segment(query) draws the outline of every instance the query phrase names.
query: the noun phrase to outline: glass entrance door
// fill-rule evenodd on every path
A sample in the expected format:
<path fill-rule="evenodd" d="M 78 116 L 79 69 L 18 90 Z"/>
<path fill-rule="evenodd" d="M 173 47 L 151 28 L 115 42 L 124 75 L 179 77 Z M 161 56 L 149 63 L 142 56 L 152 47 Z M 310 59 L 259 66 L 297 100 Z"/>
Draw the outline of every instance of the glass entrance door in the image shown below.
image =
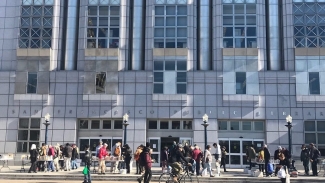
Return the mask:
<path fill-rule="evenodd" d="M 220 147 L 225 146 L 226 148 L 227 154 L 226 163 L 228 167 L 233 168 L 242 168 L 248 164 L 247 162 L 246 153 L 246 147 L 247 147 L 253 144 L 255 149 L 256 153 L 263 147 L 264 141 L 263 139 L 250 139 L 230 138 L 220 138 L 219 141 Z"/>
<path fill-rule="evenodd" d="M 150 137 L 148 140 L 150 144 L 150 146 L 153 152 L 152 152 L 151 156 L 152 160 L 154 160 L 153 166 L 159 166 L 160 164 L 160 154 L 161 150 L 160 145 L 161 147 L 160 143 L 161 143 L 160 137 Z"/>

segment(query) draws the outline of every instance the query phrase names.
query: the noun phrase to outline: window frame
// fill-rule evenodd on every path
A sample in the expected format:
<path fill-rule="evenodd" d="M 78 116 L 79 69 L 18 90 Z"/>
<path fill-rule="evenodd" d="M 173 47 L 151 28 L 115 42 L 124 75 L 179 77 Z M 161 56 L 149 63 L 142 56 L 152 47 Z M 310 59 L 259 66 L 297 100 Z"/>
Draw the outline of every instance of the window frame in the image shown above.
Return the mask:
<path fill-rule="evenodd" d="M 147 122 L 147 130 L 154 131 L 160 130 L 165 130 L 167 131 L 171 130 L 175 131 L 179 130 L 186 131 L 193 131 L 194 126 L 193 125 L 193 120 L 189 120 L 175 119 L 168 119 L 170 120 L 162 119 L 148 119 Z M 149 128 L 149 122 L 151 122 L 152 121 L 156 121 L 157 123 L 157 127 L 158 128 L 154 129 Z M 174 129 L 172 125 L 173 121 L 174 123 L 175 121 L 180 122 L 179 125 L 179 129 Z M 190 123 L 191 128 L 190 129 L 186 129 L 184 128 L 185 122 Z M 161 123 L 166 123 L 168 124 L 168 128 L 164 128 L 162 129 L 161 126 L 162 126 Z"/>
<path fill-rule="evenodd" d="M 267 131 L 265 129 L 265 125 L 266 125 L 265 121 L 259 120 L 227 120 L 218 120 L 218 131 L 225 132 L 243 132 L 249 132 L 249 133 L 253 132 L 254 133 L 263 132 Z M 239 122 L 239 129 L 237 130 L 231 130 L 231 123 L 233 122 Z M 245 122 L 250 122 L 251 126 L 250 124 L 251 129 L 249 130 L 244 130 L 243 127 L 243 123 L 247 123 Z M 263 125 L 263 130 L 256 130 L 255 125 L 256 122 L 264 124 Z M 225 130 L 220 128 L 221 127 L 220 123 L 225 123 L 227 125 Z"/>
<path fill-rule="evenodd" d="M 322 122 L 325 123 L 325 120 L 305 120 L 304 122 L 303 129 L 304 137 L 303 135 L 304 140 L 304 144 L 308 144 L 313 143 L 317 146 L 320 151 L 323 152 L 325 151 L 325 143 L 319 143 L 319 134 L 325 134 L 325 131 L 322 131 L 318 130 L 318 122 Z M 315 129 L 312 131 L 306 131 L 306 122 L 313 122 L 314 126 Z M 315 139 L 315 141 L 313 142 L 307 142 L 306 139 L 306 134 L 313 134 Z"/>
<path fill-rule="evenodd" d="M 96 94 L 105 94 L 106 92 L 106 85 L 107 73 L 105 72 L 96 72 L 95 81 L 95 90 Z M 100 79 L 104 79 L 104 82 L 101 84 L 103 84 L 102 89 L 101 86 L 99 86 Z M 103 75 L 103 78 L 98 78 L 99 75 Z M 103 91 L 99 92 L 100 90 L 101 88 L 102 90 Z"/>
<path fill-rule="evenodd" d="M 26 90 L 26 94 L 37 94 L 37 91 L 38 87 L 37 89 L 38 81 L 38 73 L 36 72 L 27 72 L 27 79 Z M 29 87 L 32 86 L 33 83 L 30 83 L 29 81 L 31 76 L 29 75 L 36 75 L 36 79 L 35 92 L 33 89 L 31 92 L 32 87 Z"/>
<path fill-rule="evenodd" d="M 87 130 L 95 130 L 93 131 L 98 130 L 123 130 L 123 120 L 121 119 L 112 119 L 106 118 L 108 119 L 89 118 L 81 118 L 79 119 L 78 120 L 78 130 L 86 131 Z M 99 128 L 93 129 L 92 128 L 92 121 L 99 121 Z M 110 129 L 106 128 L 105 129 L 103 125 L 104 121 L 110 121 L 111 125 L 111 127 Z M 83 121 L 84 121 L 88 123 L 87 126 L 87 128 L 80 128 L 80 122 Z M 116 120 L 117 122 L 121 121 L 122 123 L 122 128 L 115 128 L 115 124 Z"/>
<path fill-rule="evenodd" d="M 235 87 L 236 91 L 236 94 L 243 94 L 243 95 L 247 94 L 247 76 L 246 72 L 235 72 L 236 86 L 235 85 L 236 89 Z M 237 89 L 237 85 L 239 85 L 240 83 L 241 88 L 239 89 Z M 238 75 L 240 75 L 243 74 L 246 76 L 244 77 Z M 246 78 L 242 81 L 244 82 L 240 82 L 243 78 Z M 240 81 L 237 80 L 241 79 L 240 80 Z"/>
<path fill-rule="evenodd" d="M 43 119 L 39 118 L 19 118 L 17 129 L 16 144 L 16 153 L 28 153 L 30 149 L 31 144 L 35 144 L 38 148 L 41 141 L 41 120 Z M 20 140 L 19 137 L 19 131 L 28 131 L 27 138 L 28 139 L 24 139 Z M 26 151 L 18 151 L 18 144 L 20 144 L 21 143 L 27 143 L 27 147 Z M 31 131 L 38 131 L 39 137 L 38 135 L 38 140 L 31 140 Z M 37 128 L 33 128 L 31 127 L 32 121 L 32 119 L 38 119 L 39 121 L 39 127 Z M 28 120 L 28 127 L 26 128 L 20 127 L 20 124 L 21 120 Z"/>
<path fill-rule="evenodd" d="M 320 77 L 319 72 L 308 72 L 308 78 L 309 90 L 309 94 L 312 95 L 320 95 Z M 315 89 L 314 88 L 311 82 L 311 77 L 312 75 L 316 76 L 317 74 L 317 77 L 312 77 L 315 78 L 316 78 L 316 83 L 317 81 L 315 88 Z M 315 90 L 311 90 L 313 89 Z"/>

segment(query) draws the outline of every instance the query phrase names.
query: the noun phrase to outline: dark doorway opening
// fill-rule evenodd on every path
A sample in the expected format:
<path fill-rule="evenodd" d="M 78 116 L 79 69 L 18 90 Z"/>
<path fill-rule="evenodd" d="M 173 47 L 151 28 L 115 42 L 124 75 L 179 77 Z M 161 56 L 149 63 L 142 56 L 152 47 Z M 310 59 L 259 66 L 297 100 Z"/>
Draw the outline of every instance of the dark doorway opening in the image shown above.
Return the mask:
<path fill-rule="evenodd" d="M 181 138 L 178 137 L 161 137 L 161 151 L 164 150 L 165 145 L 166 146 L 169 148 L 172 146 L 174 141 L 178 144 L 179 143 L 179 139 Z"/>

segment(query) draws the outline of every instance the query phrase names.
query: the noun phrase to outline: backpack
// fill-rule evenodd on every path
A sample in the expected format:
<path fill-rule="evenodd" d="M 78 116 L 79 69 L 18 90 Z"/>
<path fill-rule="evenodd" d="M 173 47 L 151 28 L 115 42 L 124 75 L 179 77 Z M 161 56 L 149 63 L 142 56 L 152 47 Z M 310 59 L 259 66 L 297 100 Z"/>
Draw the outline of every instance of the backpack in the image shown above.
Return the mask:
<path fill-rule="evenodd" d="M 119 146 L 117 146 L 114 151 L 114 156 L 120 156 L 121 150 Z"/>
<path fill-rule="evenodd" d="M 139 160 L 141 152 L 141 150 L 139 149 L 137 149 L 134 155 L 134 158 L 136 161 Z"/>
<path fill-rule="evenodd" d="M 39 154 L 40 156 L 44 156 L 44 152 L 41 147 L 40 149 L 39 147 Z"/>
<path fill-rule="evenodd" d="M 140 166 L 146 166 L 146 154 L 147 153 L 141 152 L 139 158 L 139 162 Z"/>
<path fill-rule="evenodd" d="M 274 170 L 273 168 L 273 164 L 269 163 L 267 165 L 267 169 L 269 174 L 272 174 Z"/>

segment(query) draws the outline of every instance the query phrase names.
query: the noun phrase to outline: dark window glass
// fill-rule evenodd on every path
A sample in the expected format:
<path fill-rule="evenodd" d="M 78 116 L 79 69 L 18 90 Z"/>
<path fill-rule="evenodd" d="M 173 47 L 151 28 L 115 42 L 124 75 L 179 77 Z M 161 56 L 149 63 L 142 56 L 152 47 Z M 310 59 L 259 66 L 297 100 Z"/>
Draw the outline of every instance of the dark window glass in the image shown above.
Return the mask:
<path fill-rule="evenodd" d="M 169 129 L 169 122 L 167 121 L 160 121 L 160 129 Z"/>
<path fill-rule="evenodd" d="M 227 130 L 227 121 L 220 121 L 219 124 L 219 130 Z"/>
<path fill-rule="evenodd" d="M 96 76 L 96 93 L 105 93 L 106 76 L 106 73 L 104 72 L 100 73 L 97 73 Z"/>
<path fill-rule="evenodd" d="M 154 64 L 154 70 L 164 70 L 164 62 L 162 61 L 155 61 Z"/>
<path fill-rule="evenodd" d="M 149 129 L 157 129 L 157 125 L 158 127 L 157 123 L 158 125 L 157 121 L 149 121 Z"/>
<path fill-rule="evenodd" d="M 37 85 L 37 73 L 28 73 L 28 78 L 27 89 L 27 93 L 36 93 Z"/>
<path fill-rule="evenodd" d="M 316 134 L 314 133 L 305 133 L 305 143 L 308 144 L 312 143 L 316 143 Z"/>
<path fill-rule="evenodd" d="M 79 128 L 82 129 L 88 129 L 88 120 L 80 120 L 79 123 Z"/>
<path fill-rule="evenodd" d="M 41 130 L 30 130 L 30 138 L 29 136 L 30 139 L 28 140 L 35 141 L 39 141 L 40 131 Z"/>
<path fill-rule="evenodd" d="M 187 70 L 187 65 L 186 61 L 178 61 L 177 64 L 177 70 Z"/>
<path fill-rule="evenodd" d="M 315 121 L 305 121 L 305 131 L 316 131 L 315 125 Z"/>
<path fill-rule="evenodd" d="M 40 119 L 39 118 L 37 119 L 31 119 L 30 129 L 31 128 L 38 128 L 39 130 L 40 126 Z"/>
<path fill-rule="evenodd" d="M 254 125 L 255 131 L 264 131 L 264 123 L 262 122 L 254 122 Z"/>
<path fill-rule="evenodd" d="M 160 94 L 164 93 L 163 92 L 163 84 L 154 84 L 154 89 L 153 93 Z"/>
<path fill-rule="evenodd" d="M 325 121 L 317 121 L 317 131 L 325 131 Z"/>
<path fill-rule="evenodd" d="M 175 62 L 173 61 L 166 61 L 165 64 L 165 70 L 173 70 L 174 72 L 175 68 Z"/>
<path fill-rule="evenodd" d="M 246 130 L 249 131 L 252 129 L 251 126 L 251 122 L 242 122 L 242 130 Z"/>
<path fill-rule="evenodd" d="M 185 84 L 177 84 L 177 94 L 186 94 L 187 85 Z"/>
<path fill-rule="evenodd" d="M 239 122 L 237 122 L 231 121 L 230 124 L 230 130 L 239 130 Z"/>
<path fill-rule="evenodd" d="M 100 127 L 100 121 L 98 120 L 92 120 L 91 123 L 91 129 L 99 129 Z"/>
<path fill-rule="evenodd" d="M 184 130 L 188 130 L 192 129 L 192 121 L 183 121 L 183 128 Z"/>
<path fill-rule="evenodd" d="M 123 129 L 123 122 L 119 120 L 115 120 L 114 123 L 114 129 Z"/>
<path fill-rule="evenodd" d="M 244 72 L 236 72 L 236 94 L 246 94 L 246 73 Z"/>
<path fill-rule="evenodd" d="M 154 72 L 154 82 L 163 82 L 163 77 L 164 73 L 162 72 Z"/>
<path fill-rule="evenodd" d="M 310 72 L 309 75 L 309 88 L 310 94 L 320 94 L 320 89 L 319 74 L 318 72 Z"/>
<path fill-rule="evenodd" d="M 18 140 L 28 140 L 28 130 L 18 130 Z"/>
<path fill-rule="evenodd" d="M 319 133 L 317 134 L 318 144 L 325 144 L 325 133 Z"/>
<path fill-rule="evenodd" d="M 19 128 L 29 128 L 29 119 L 25 118 L 21 118 L 23 119 L 19 119 Z"/>
<path fill-rule="evenodd" d="M 186 72 L 177 72 L 177 82 L 186 82 L 187 74 Z"/>
<path fill-rule="evenodd" d="M 172 121 L 172 129 L 180 129 L 180 121 Z"/>
<path fill-rule="evenodd" d="M 103 129 L 111 129 L 111 121 L 109 120 L 104 120 L 103 123 Z"/>
<path fill-rule="evenodd" d="M 80 151 L 84 151 L 85 150 L 85 146 L 87 145 L 91 145 L 89 143 L 89 139 L 80 139 L 79 142 L 79 149 Z"/>
<path fill-rule="evenodd" d="M 29 150 L 27 148 L 28 142 L 17 142 L 17 153 L 22 152 L 26 152 Z"/>

